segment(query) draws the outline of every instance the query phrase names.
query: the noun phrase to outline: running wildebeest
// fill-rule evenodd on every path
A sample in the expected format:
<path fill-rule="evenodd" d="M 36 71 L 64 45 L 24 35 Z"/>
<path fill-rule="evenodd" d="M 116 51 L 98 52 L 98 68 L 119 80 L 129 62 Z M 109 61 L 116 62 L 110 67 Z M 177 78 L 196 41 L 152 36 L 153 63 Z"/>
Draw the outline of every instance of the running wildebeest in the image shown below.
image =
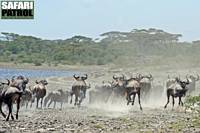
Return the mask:
<path fill-rule="evenodd" d="M 140 81 L 145 77 L 140 74 L 139 75 L 133 78 L 131 78 L 127 80 L 126 79 L 125 86 L 126 91 L 127 95 L 127 99 L 126 97 L 127 101 L 127 104 L 128 106 L 131 101 L 133 106 L 134 105 L 135 97 L 137 93 L 138 99 L 138 101 L 140 108 L 141 111 L 142 109 L 140 96 L 141 92 L 141 86 Z M 132 99 L 131 97 L 132 95 Z"/>
<path fill-rule="evenodd" d="M 44 104 L 45 108 L 48 102 L 48 108 L 50 106 L 53 101 L 54 103 L 54 107 L 53 105 L 54 109 L 56 106 L 56 102 L 59 102 L 61 105 L 61 110 L 62 108 L 63 103 L 68 103 L 69 92 L 67 91 L 63 91 L 62 89 L 58 89 L 60 90 L 53 91 L 48 94 L 44 100 Z"/>
<path fill-rule="evenodd" d="M 37 84 L 34 86 L 33 87 L 33 99 L 37 98 L 36 99 L 36 108 L 38 108 L 38 104 L 40 99 L 41 99 L 41 107 L 42 109 L 43 99 L 46 95 L 46 85 L 48 85 L 48 82 L 46 80 L 42 80 L 38 82 L 37 79 L 35 83 Z"/>
<path fill-rule="evenodd" d="M 179 79 L 181 78 L 176 77 L 175 79 L 175 83 L 170 84 L 172 85 L 167 86 L 167 102 L 165 106 L 163 107 L 166 108 L 169 102 L 170 95 L 172 98 L 172 106 L 173 108 L 175 103 L 174 98 L 177 98 L 178 96 L 179 100 L 179 104 L 178 102 L 179 106 L 181 104 L 183 107 L 183 103 L 181 99 L 181 98 L 187 94 L 185 93 L 189 90 L 188 89 L 186 86 L 190 83 L 188 79 L 187 80 L 186 82 L 181 80 Z"/>
<path fill-rule="evenodd" d="M 18 119 L 18 114 L 20 107 L 20 105 L 21 97 L 26 87 L 26 83 L 27 85 L 29 81 L 28 78 L 26 78 L 22 76 L 18 76 L 17 78 L 12 77 L 11 83 L 8 79 L 9 83 L 7 83 L 10 85 L 4 88 L 3 89 L 0 95 L 0 111 L 2 114 L 5 119 L 6 117 L 6 122 L 7 120 L 8 122 L 10 115 L 13 121 L 14 119 L 12 112 L 13 103 L 16 102 L 17 108 L 16 115 L 16 119 Z M 4 103 L 8 106 L 9 112 L 7 116 L 3 113 L 2 108 L 2 104 Z"/>
<path fill-rule="evenodd" d="M 152 86 L 153 77 L 150 73 L 149 75 L 143 75 L 143 79 L 140 81 L 141 91 L 141 95 L 142 99 L 147 100 L 149 97 Z"/>
<path fill-rule="evenodd" d="M 85 76 L 80 76 L 82 77 L 74 75 L 73 76 L 75 80 L 74 84 L 72 85 L 72 89 L 70 93 L 71 96 L 70 105 L 72 102 L 73 95 L 75 95 L 75 101 L 74 105 L 80 105 L 82 101 L 86 96 L 86 90 L 90 88 L 90 84 L 88 87 L 85 81 L 88 77 L 86 73 Z"/>
<path fill-rule="evenodd" d="M 104 80 L 103 83 L 101 86 L 95 86 L 95 90 L 93 90 L 89 91 L 89 102 L 90 104 L 92 103 L 99 102 L 103 101 L 101 102 L 106 103 L 108 100 L 112 92 L 112 88 L 113 90 L 111 83 L 109 82 L 106 83 Z"/>
<path fill-rule="evenodd" d="M 140 81 L 146 76 L 142 76 L 141 74 L 138 75 L 136 77 L 132 77 L 128 79 L 126 79 L 124 75 L 122 77 L 118 77 L 118 78 L 114 76 L 113 75 L 114 83 L 113 81 L 113 86 L 117 87 L 118 92 L 121 96 L 126 95 L 127 103 L 128 106 L 131 101 L 133 106 L 134 104 L 136 93 L 138 97 L 138 102 L 140 106 L 140 110 L 142 110 L 140 95 L 141 88 Z"/>

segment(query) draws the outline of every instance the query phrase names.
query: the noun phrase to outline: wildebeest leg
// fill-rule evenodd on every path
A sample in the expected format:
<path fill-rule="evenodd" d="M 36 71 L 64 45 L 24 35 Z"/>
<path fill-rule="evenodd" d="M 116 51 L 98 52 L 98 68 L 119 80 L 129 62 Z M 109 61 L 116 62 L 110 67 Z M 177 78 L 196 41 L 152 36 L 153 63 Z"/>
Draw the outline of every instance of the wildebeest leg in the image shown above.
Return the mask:
<path fill-rule="evenodd" d="M 53 101 L 51 100 L 53 99 L 51 99 L 48 105 L 48 109 L 49 107 Z"/>
<path fill-rule="evenodd" d="M 43 99 L 43 98 L 41 98 L 41 107 L 42 109 Z"/>
<path fill-rule="evenodd" d="M 167 92 L 167 102 L 165 106 L 163 107 L 166 108 L 169 103 L 169 101 L 170 95 L 168 91 Z"/>
<path fill-rule="evenodd" d="M 26 110 L 28 107 L 28 101 L 26 101 Z"/>
<path fill-rule="evenodd" d="M 73 93 L 72 91 L 70 95 L 71 97 L 70 104 L 72 104 Z"/>
<path fill-rule="evenodd" d="M 76 106 L 78 101 L 78 96 L 75 95 L 75 101 L 74 105 Z"/>
<path fill-rule="evenodd" d="M 62 101 L 61 104 L 61 108 L 62 110 L 63 103 Z"/>
<path fill-rule="evenodd" d="M 36 105 L 36 108 L 38 108 L 39 99 L 38 97 L 36 103 L 37 101 Z"/>
<path fill-rule="evenodd" d="M 180 95 L 179 100 L 179 107 L 180 105 L 183 106 L 183 103 Z"/>
<path fill-rule="evenodd" d="M 56 101 L 54 101 L 54 110 L 56 106 Z"/>
<path fill-rule="evenodd" d="M 30 107 L 31 108 L 32 108 L 32 104 L 33 102 L 31 100 Z"/>
<path fill-rule="evenodd" d="M 127 104 L 128 106 L 131 100 L 131 94 L 127 94 Z"/>
<path fill-rule="evenodd" d="M 136 94 L 133 94 L 133 98 L 132 105 L 134 105 L 135 98 Z"/>
<path fill-rule="evenodd" d="M 136 93 L 138 94 L 138 101 L 140 106 L 140 110 L 142 110 L 142 108 L 140 98 L 140 92 Z"/>
<path fill-rule="evenodd" d="M 0 102 L 0 111 L 3 117 L 6 118 L 6 115 L 3 113 L 2 108 L 2 102 Z"/>
<path fill-rule="evenodd" d="M 15 105 L 17 105 L 16 118 L 17 120 L 18 118 L 18 114 L 20 107 L 20 96 L 17 100 L 17 104 Z M 11 114 L 11 116 L 12 116 L 12 115 Z"/>
<path fill-rule="evenodd" d="M 174 101 L 174 96 L 172 96 L 172 110 L 174 108 L 175 100 Z"/>
<path fill-rule="evenodd" d="M 10 116 L 11 114 L 11 116 L 14 121 L 14 118 L 11 113 L 12 113 L 12 102 L 10 100 L 7 105 L 8 105 L 9 112 L 7 116 L 6 121 L 8 121 Z"/>

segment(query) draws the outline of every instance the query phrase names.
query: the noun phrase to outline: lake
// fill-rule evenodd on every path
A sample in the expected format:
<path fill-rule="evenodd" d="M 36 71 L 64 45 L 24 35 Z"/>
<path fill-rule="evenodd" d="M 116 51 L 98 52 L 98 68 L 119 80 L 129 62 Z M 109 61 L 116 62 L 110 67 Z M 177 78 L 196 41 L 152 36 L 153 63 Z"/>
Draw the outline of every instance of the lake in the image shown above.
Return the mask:
<path fill-rule="evenodd" d="M 0 68 L 0 78 L 11 78 L 12 76 L 16 76 L 20 75 L 25 76 L 30 78 L 34 78 L 39 77 L 39 78 L 44 77 L 50 77 L 54 76 L 61 77 L 69 77 L 74 75 L 72 74 L 80 74 L 80 72 L 71 71 L 67 71 L 61 70 L 63 71 L 55 70 L 37 70 L 21 69 L 12 69 L 12 68 L 10 69 Z"/>

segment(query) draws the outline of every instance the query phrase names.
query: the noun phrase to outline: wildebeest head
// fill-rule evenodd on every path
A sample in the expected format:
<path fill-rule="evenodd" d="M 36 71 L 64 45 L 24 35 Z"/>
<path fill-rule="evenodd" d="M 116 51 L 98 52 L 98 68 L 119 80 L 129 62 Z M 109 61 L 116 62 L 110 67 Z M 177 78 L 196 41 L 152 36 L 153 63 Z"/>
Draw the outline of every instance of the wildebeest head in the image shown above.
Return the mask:
<path fill-rule="evenodd" d="M 184 89 L 186 89 L 186 85 L 188 85 L 190 83 L 188 78 L 187 77 L 187 81 L 183 81 L 178 78 L 176 78 L 176 81 L 179 85 L 180 83 L 180 86 Z"/>
<path fill-rule="evenodd" d="M 113 75 L 113 79 L 112 86 L 114 87 L 118 87 L 116 86 L 120 87 L 124 85 L 126 81 L 125 82 L 125 77 L 122 73 L 122 76 L 119 76 Z"/>
<path fill-rule="evenodd" d="M 76 76 L 74 73 L 73 78 L 74 76 L 75 80 L 79 80 L 80 76 Z"/>
<path fill-rule="evenodd" d="M 88 75 L 87 74 L 83 74 L 85 75 L 81 77 L 81 80 L 85 81 L 87 79 Z"/>
<path fill-rule="evenodd" d="M 28 78 L 24 78 L 26 77 L 19 75 L 21 76 L 17 76 L 16 79 L 14 75 L 11 80 L 10 86 L 15 87 L 17 87 L 19 90 L 24 91 L 26 87 L 26 84 L 28 84 L 29 80 Z"/>
<path fill-rule="evenodd" d="M 6 79 L 7 81 L 7 83 L 3 82 L 0 82 L 0 85 L 10 85 L 10 80 Z"/>
<path fill-rule="evenodd" d="M 48 85 L 47 79 L 46 81 L 45 79 L 43 80 L 37 81 L 36 79 L 35 83 L 38 84 Z"/>

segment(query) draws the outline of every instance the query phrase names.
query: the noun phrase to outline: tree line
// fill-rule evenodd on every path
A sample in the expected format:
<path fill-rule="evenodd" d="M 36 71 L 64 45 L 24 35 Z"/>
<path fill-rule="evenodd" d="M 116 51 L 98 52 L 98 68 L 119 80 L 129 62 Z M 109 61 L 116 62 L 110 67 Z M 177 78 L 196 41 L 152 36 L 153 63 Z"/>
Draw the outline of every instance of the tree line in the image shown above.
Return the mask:
<path fill-rule="evenodd" d="M 191 43 L 187 42 L 180 42 L 179 40 L 182 35 L 169 33 L 159 29 L 151 28 L 149 29 L 135 29 L 129 32 L 112 31 L 101 34 L 99 38 L 94 39 L 89 37 L 81 36 L 75 36 L 71 38 L 66 39 L 48 40 L 35 37 L 31 36 L 22 35 L 11 33 L 1 32 L 0 39 L 0 62 L 28 63 L 32 63 L 37 66 L 45 63 L 49 65 L 65 64 L 70 65 L 94 65 L 117 64 L 124 64 L 132 62 L 134 64 L 154 61 L 161 56 L 167 58 L 181 56 L 185 56 L 188 60 L 192 58 L 197 55 L 200 49 L 200 41 L 195 41 Z"/>

